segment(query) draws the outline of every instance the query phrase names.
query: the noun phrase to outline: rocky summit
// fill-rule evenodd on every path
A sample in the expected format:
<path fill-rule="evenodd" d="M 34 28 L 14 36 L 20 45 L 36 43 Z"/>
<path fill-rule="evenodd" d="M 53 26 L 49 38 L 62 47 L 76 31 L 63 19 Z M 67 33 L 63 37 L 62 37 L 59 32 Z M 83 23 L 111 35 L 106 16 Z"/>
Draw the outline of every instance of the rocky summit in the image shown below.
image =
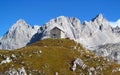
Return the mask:
<path fill-rule="evenodd" d="M 20 48 L 26 46 L 28 42 L 29 42 L 33 35 L 37 33 L 37 31 L 39 28 L 39 26 L 36 26 L 32 27 L 27 24 L 23 19 L 21 19 L 17 21 L 8 31 L 8 32 L 5 33 L 7 34 L 4 34 L 0 41 L 0 49 L 6 49 L 4 50 L 15 49 Z"/>
<path fill-rule="evenodd" d="M 119 31 L 118 28 L 113 28 L 110 24 L 108 20 L 104 18 L 102 14 L 100 14 L 98 15 L 90 21 L 85 21 L 82 23 L 79 22 L 81 21 L 77 18 L 71 17 L 60 16 L 54 19 L 51 19 L 51 20 L 40 27 L 41 26 L 34 26 L 32 27 L 25 22 L 25 21 L 21 19 L 16 22 L 8 31 L 8 32 L 1 37 L 0 42 L 0 49 L 10 50 L 13 49 L 17 49 L 23 47 L 27 45 L 35 42 L 42 39 L 49 38 L 57 37 L 61 38 L 60 36 L 62 36 L 62 38 L 66 38 L 72 39 L 78 42 L 79 43 L 81 43 L 84 47 L 88 49 L 93 50 L 99 46 L 100 45 L 104 45 L 110 43 L 116 43 L 120 42 L 120 36 L 118 32 Z M 53 33 L 51 33 L 51 29 L 52 31 L 55 27 L 57 28 L 57 33 L 56 31 Z M 60 32 L 58 36 L 58 32 Z"/>

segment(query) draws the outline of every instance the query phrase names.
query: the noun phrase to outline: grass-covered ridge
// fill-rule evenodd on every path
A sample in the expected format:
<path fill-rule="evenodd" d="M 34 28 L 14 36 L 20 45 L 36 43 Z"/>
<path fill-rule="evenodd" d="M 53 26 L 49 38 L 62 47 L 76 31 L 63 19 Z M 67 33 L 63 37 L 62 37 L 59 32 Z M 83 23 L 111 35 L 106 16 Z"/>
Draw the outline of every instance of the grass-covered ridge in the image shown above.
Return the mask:
<path fill-rule="evenodd" d="M 33 44 L 23 48 L 17 50 L 9 51 L 0 51 L 0 61 L 5 60 L 6 57 L 10 57 L 12 60 L 12 62 L 0 65 L 0 73 L 4 73 L 6 71 L 10 69 L 8 68 L 13 68 L 18 69 L 16 68 L 24 67 L 27 73 L 27 74 L 38 75 L 53 75 L 57 72 L 60 75 L 78 75 L 83 73 L 84 74 L 88 74 L 88 69 L 92 67 L 94 67 L 97 75 L 99 74 L 99 75 L 103 74 L 104 75 L 118 75 L 120 74 L 119 71 L 115 72 L 111 72 L 115 69 L 120 67 L 120 65 L 117 64 L 113 62 L 109 61 L 105 58 L 100 57 L 82 47 L 81 45 L 71 40 L 65 39 L 44 39 L 46 40 L 39 41 Z M 87 65 L 86 69 L 83 70 L 82 67 L 78 66 L 77 65 L 77 69 L 74 71 L 71 70 L 72 65 L 73 67 L 73 62 L 76 58 L 80 58 L 84 63 L 85 64 Z M 99 67 L 101 68 L 97 70 L 97 67 Z"/>

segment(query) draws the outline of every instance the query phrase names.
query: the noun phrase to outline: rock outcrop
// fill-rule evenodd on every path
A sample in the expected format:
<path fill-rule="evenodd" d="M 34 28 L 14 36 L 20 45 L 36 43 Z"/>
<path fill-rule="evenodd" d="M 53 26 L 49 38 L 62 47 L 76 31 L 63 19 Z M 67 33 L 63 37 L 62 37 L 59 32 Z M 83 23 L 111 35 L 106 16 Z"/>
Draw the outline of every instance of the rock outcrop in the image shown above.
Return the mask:
<path fill-rule="evenodd" d="M 21 19 L 17 21 L 8 31 L 1 39 L 0 42 L 0 49 L 6 49 L 4 50 L 15 49 L 20 48 L 26 46 L 27 44 L 35 33 L 37 33 L 37 32 L 39 28 L 39 26 L 36 26 L 32 27 L 27 24 L 24 20 Z"/>
<path fill-rule="evenodd" d="M 117 44 L 109 44 L 98 46 L 98 48 L 93 51 L 98 55 L 109 58 L 111 60 L 116 62 L 120 64 L 120 43 L 115 43 Z"/>
<path fill-rule="evenodd" d="M 73 62 L 73 65 L 71 69 L 73 70 L 71 71 L 75 71 L 77 67 L 77 66 L 82 67 L 83 70 L 88 66 L 85 64 L 84 63 L 81 59 L 78 58 L 74 60 L 76 61 Z"/>
<path fill-rule="evenodd" d="M 22 67 L 17 70 L 13 68 L 10 68 L 8 72 L 7 70 L 4 75 L 27 75 L 26 71 L 25 71 L 24 67 Z"/>

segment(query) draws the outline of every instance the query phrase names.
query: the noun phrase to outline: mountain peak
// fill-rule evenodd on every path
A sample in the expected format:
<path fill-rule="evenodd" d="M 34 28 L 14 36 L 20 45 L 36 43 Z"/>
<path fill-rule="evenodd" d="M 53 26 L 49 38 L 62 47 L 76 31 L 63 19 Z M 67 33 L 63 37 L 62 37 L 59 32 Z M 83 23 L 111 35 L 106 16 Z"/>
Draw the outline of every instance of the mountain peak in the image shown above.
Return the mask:
<path fill-rule="evenodd" d="M 6 34 L 2 37 L 2 41 L 1 39 L 0 42 L 3 44 L 0 45 L 0 49 L 8 49 L 6 50 L 19 48 L 26 46 L 27 43 L 31 40 L 32 36 L 36 34 L 39 28 L 39 26 L 34 26 L 34 28 L 33 28 L 29 25 L 22 19 L 19 19 L 19 20 L 15 22 L 13 26 L 10 28 L 9 29 Z"/>
<path fill-rule="evenodd" d="M 20 19 L 16 21 L 12 27 L 13 28 L 24 26 L 28 26 L 27 27 L 29 26 L 24 19 Z"/>
<path fill-rule="evenodd" d="M 104 18 L 102 14 L 101 13 L 99 14 L 94 18 L 93 17 L 92 21 L 98 20 L 96 21 L 102 21 Z"/>
<path fill-rule="evenodd" d="M 25 20 L 23 19 L 19 19 L 19 21 L 18 19 L 16 23 L 19 24 L 26 24 Z"/>
<path fill-rule="evenodd" d="M 103 15 L 101 13 L 97 15 L 97 18 L 103 18 Z"/>
<path fill-rule="evenodd" d="M 56 18 L 66 18 L 66 16 L 59 16 Z"/>
<path fill-rule="evenodd" d="M 60 21 L 64 20 L 63 21 L 68 18 L 65 16 L 58 16 L 56 19 L 56 20 Z"/>
<path fill-rule="evenodd" d="M 71 17 L 63 16 L 59 16 L 55 19 L 78 19 L 75 17 Z"/>
<path fill-rule="evenodd" d="M 60 22 L 63 23 L 61 22 L 66 23 L 69 21 L 73 21 L 71 22 L 75 21 L 73 22 L 79 22 L 80 20 L 78 18 L 74 17 L 60 16 L 56 17 L 58 18 L 52 19 L 56 22 Z"/>

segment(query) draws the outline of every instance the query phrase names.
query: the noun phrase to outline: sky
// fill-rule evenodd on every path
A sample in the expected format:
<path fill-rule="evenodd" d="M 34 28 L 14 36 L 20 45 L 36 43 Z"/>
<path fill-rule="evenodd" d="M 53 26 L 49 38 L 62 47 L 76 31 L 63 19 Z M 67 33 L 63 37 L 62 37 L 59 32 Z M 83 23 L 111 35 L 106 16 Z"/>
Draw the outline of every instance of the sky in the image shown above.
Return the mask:
<path fill-rule="evenodd" d="M 60 16 L 74 17 L 79 18 L 82 23 L 85 20 L 89 21 L 93 18 L 100 13 L 102 13 L 106 19 L 113 22 L 118 20 L 120 17 L 120 0 L 0 0 L 0 36 L 1 36 L 6 33 L 11 26 L 18 20 L 20 19 L 24 19 L 28 24 L 32 26 L 35 25 L 42 25 L 49 21 L 49 20 L 57 17 Z"/>

